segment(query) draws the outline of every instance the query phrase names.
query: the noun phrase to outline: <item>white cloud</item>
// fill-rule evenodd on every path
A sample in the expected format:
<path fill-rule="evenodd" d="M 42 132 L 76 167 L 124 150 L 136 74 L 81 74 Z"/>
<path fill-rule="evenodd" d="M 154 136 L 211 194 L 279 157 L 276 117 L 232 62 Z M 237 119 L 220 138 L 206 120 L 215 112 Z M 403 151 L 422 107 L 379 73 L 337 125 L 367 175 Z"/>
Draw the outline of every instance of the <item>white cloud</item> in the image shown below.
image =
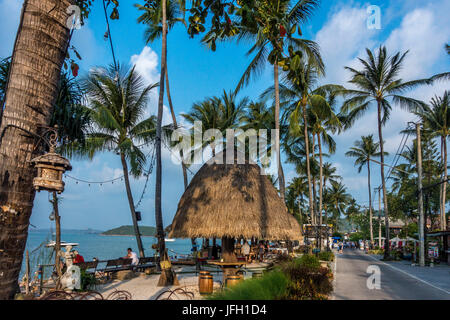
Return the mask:
<path fill-rule="evenodd" d="M 344 83 L 348 78 L 348 72 L 344 71 L 344 66 L 348 66 L 353 65 L 356 56 L 360 54 L 365 47 L 370 47 L 373 42 L 372 38 L 377 34 L 377 30 L 369 30 L 366 23 L 367 17 L 366 7 L 358 7 L 344 6 L 333 14 L 325 25 L 316 35 L 315 41 L 319 44 L 326 68 L 327 75 L 326 80 L 330 83 Z"/>
<path fill-rule="evenodd" d="M 140 54 L 134 55 L 131 58 L 131 64 L 136 66 L 136 70 L 144 79 L 147 85 L 154 83 L 159 82 L 160 78 L 160 75 L 158 67 L 158 56 L 156 52 L 152 50 L 149 46 L 145 46 Z"/>
<path fill-rule="evenodd" d="M 145 46 L 140 54 L 133 55 L 130 60 L 131 64 L 136 66 L 136 70 L 143 78 L 147 86 L 148 85 L 156 83 L 160 81 L 160 71 L 158 61 L 158 56 L 156 52 L 152 50 L 149 46 Z M 160 91 L 156 89 L 152 91 L 148 105 L 146 116 L 153 115 L 157 115 L 158 91 Z M 172 123 L 172 119 L 169 108 L 165 104 L 163 107 L 163 113 L 162 126 L 167 125 Z"/>
<path fill-rule="evenodd" d="M 437 14 L 429 8 L 417 9 L 406 15 L 403 19 L 399 28 L 394 29 L 385 43 L 390 52 L 402 52 L 409 51 L 404 63 L 404 67 L 401 74 L 405 79 L 413 79 L 423 77 L 431 76 L 431 69 L 438 59 L 445 54 L 443 47 L 450 36 L 450 29 L 448 26 L 448 20 L 441 21 L 436 18 Z"/>

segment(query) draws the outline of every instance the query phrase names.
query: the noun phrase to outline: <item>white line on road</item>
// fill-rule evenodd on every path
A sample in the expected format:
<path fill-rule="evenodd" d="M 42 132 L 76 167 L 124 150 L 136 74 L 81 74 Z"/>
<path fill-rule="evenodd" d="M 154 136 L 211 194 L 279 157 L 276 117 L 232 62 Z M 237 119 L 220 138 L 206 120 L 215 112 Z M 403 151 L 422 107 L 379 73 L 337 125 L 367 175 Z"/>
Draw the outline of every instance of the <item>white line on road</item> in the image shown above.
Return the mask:
<path fill-rule="evenodd" d="M 387 263 L 369 255 L 367 255 L 368 257 L 385 265 L 393 269 L 405 274 L 405 275 L 409 276 L 414 279 L 424 283 L 434 288 L 442 291 L 446 293 L 446 294 L 450 294 L 450 292 L 446 290 L 436 286 L 426 281 L 408 273 Z"/>

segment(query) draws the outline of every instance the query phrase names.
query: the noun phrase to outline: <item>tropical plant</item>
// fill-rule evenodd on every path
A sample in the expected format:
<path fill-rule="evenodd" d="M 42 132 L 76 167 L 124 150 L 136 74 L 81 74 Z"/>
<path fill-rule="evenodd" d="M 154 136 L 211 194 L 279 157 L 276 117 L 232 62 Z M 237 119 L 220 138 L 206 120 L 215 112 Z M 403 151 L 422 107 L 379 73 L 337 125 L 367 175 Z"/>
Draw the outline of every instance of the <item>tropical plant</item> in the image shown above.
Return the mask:
<path fill-rule="evenodd" d="M 355 165 L 358 169 L 358 173 L 360 173 L 363 167 L 367 165 L 367 172 L 369 199 L 369 212 L 370 234 L 370 239 L 373 244 L 373 225 L 372 220 L 373 214 L 372 201 L 371 186 L 370 165 L 370 161 L 381 156 L 380 149 L 380 144 L 373 141 L 373 135 L 369 135 L 367 136 L 362 136 L 361 140 L 355 141 L 354 146 L 350 148 L 350 151 L 346 152 L 346 156 L 355 158 Z M 388 155 L 388 153 L 384 151 L 384 155 Z"/>
<path fill-rule="evenodd" d="M 392 56 L 388 56 L 386 48 L 380 46 L 376 55 L 371 50 L 366 49 L 367 56 L 366 60 L 359 58 L 359 60 L 362 65 L 362 70 L 357 70 L 350 67 L 344 67 L 351 72 L 353 78 L 348 82 L 354 85 L 357 89 L 347 89 L 342 91 L 343 95 L 347 98 L 342 107 L 342 113 L 347 114 L 347 127 L 352 125 L 354 122 L 365 114 L 374 103 L 377 108 L 378 132 L 380 144 L 380 156 L 381 164 L 380 169 L 383 194 L 383 202 L 385 215 L 386 233 L 386 242 L 385 259 L 389 259 L 389 223 L 388 219 L 389 215 L 386 192 L 386 184 L 384 170 L 384 148 L 382 132 L 382 128 L 386 123 L 389 118 L 392 109 L 391 102 L 397 104 L 402 108 L 409 110 L 416 110 L 426 105 L 418 100 L 401 95 L 406 91 L 424 84 L 429 84 L 433 81 L 429 79 L 416 80 L 404 82 L 398 77 L 404 60 L 408 52 L 402 54 L 399 52 Z"/>
<path fill-rule="evenodd" d="M 0 60 L 0 118 L 3 111 L 4 98 L 5 98 L 7 82 L 8 75 L 10 67 L 10 58 L 11 57 Z"/>
<path fill-rule="evenodd" d="M 311 130 L 313 141 L 316 134 L 322 135 L 332 150 L 334 144 L 328 135 L 323 135 L 325 126 L 337 128 L 339 124 L 338 118 L 334 115 L 331 103 L 333 99 L 327 100 L 327 97 L 334 97 L 334 93 L 344 88 L 340 86 L 332 85 L 317 86 L 319 78 L 323 73 L 322 66 L 312 59 L 299 59 L 298 64 L 295 70 L 291 70 L 287 73 L 285 81 L 286 85 L 280 85 L 279 92 L 280 100 L 285 106 L 285 111 L 289 116 L 289 123 L 290 135 L 303 138 L 306 152 L 306 173 L 308 178 L 309 194 L 309 208 L 311 217 L 316 214 L 313 188 L 315 188 L 315 184 L 312 180 L 311 167 L 310 152 L 314 153 L 314 143 L 310 146 L 309 130 Z M 276 87 L 271 87 L 264 92 L 262 96 L 266 96 L 276 94 Z M 312 125 L 318 121 L 322 123 L 316 126 L 314 132 Z M 320 176 L 320 185 L 322 185 L 322 176 Z"/>
<path fill-rule="evenodd" d="M 143 11 L 142 15 L 138 17 L 137 21 L 146 25 L 146 29 L 144 33 L 144 37 L 147 44 L 153 42 L 161 37 L 162 33 L 162 1 L 151 1 L 144 5 L 135 4 L 139 11 Z M 166 13 L 167 27 L 167 33 L 178 23 L 186 24 L 183 11 L 180 7 L 180 2 L 171 0 L 172 1 L 167 1 Z M 165 72 L 165 84 L 168 102 L 175 131 L 178 127 L 178 125 L 171 97 L 169 82 L 168 67 L 166 63 Z M 183 175 L 184 187 L 186 189 L 188 185 L 187 170 L 186 166 L 182 161 L 181 163 Z M 180 149 L 180 158 L 184 159 L 183 151 Z"/>
<path fill-rule="evenodd" d="M 273 65 L 274 71 L 274 81 L 275 95 L 274 99 L 275 109 L 275 127 L 277 134 L 275 144 L 280 192 L 280 196 L 284 199 L 285 195 L 285 186 L 284 175 L 281 162 L 280 139 L 280 110 L 279 87 L 279 70 L 281 66 L 285 70 L 296 69 L 302 56 L 306 55 L 323 70 L 323 65 L 317 45 L 312 41 L 294 37 L 295 30 L 301 36 L 300 24 L 307 22 L 314 10 L 319 5 L 319 0 L 306 0 L 294 2 L 290 0 L 255 0 L 247 3 L 236 11 L 238 30 L 236 36 L 238 40 L 251 40 L 253 45 L 246 55 L 256 53 L 237 85 L 236 91 L 247 85 L 252 76 L 258 76 L 267 62 Z M 205 37 L 204 42 L 213 44 L 215 39 L 211 33 Z"/>
<path fill-rule="evenodd" d="M 106 69 L 93 69 L 83 82 L 83 87 L 89 98 L 89 102 L 93 124 L 93 131 L 88 133 L 85 143 L 85 147 L 80 151 L 91 158 L 97 153 L 103 151 L 115 151 L 120 157 L 122 165 L 126 190 L 139 252 L 141 257 L 145 256 L 136 218 L 135 208 L 129 180 L 129 173 L 136 178 L 142 176 L 147 160 L 142 147 L 156 141 L 156 120 L 154 116 L 144 119 L 147 103 L 151 90 L 158 86 L 158 84 L 145 85 L 142 77 L 136 72 L 134 67 L 126 71 L 122 66 L 118 66 L 118 73 L 113 65 Z"/>
<path fill-rule="evenodd" d="M 446 230 L 446 212 L 445 207 L 446 203 L 447 173 L 447 139 L 450 134 L 450 91 L 445 91 L 442 97 L 435 96 L 431 100 L 429 105 L 425 105 L 414 113 L 420 117 L 424 126 L 430 134 L 432 138 L 439 137 L 441 145 L 441 165 L 442 169 L 441 178 L 442 183 L 441 187 L 440 218 L 440 224 L 441 230 Z"/>
<path fill-rule="evenodd" d="M 70 31 L 66 26 L 68 15 L 65 9 L 74 3 L 67 0 L 61 0 L 56 8 L 53 0 L 28 0 L 23 7 L 11 60 L 11 69 L 9 73 L 9 81 L 15 85 L 9 87 L 4 97 L 5 104 L 0 107 L 3 111 L 0 129 L 1 134 L 0 149 L 0 180 L 2 187 L 0 191 L 0 205 L 3 209 L 1 213 L 8 217 L 8 224 L 0 223 L 0 233 L 2 237 L 0 247 L 4 250 L 0 256 L 0 300 L 13 298 L 16 289 L 27 240 L 29 221 L 32 212 L 35 190 L 32 185 L 36 170 L 31 166 L 25 165 L 30 159 L 37 155 L 33 151 L 41 152 L 43 148 L 35 148 L 35 141 L 33 137 L 40 133 L 42 125 L 49 125 L 54 104 L 56 100 L 61 69 L 66 55 L 65 49 L 68 45 Z M 32 72 L 28 70 L 43 70 L 43 72 Z M 46 11 L 54 7 L 51 13 Z"/>
<path fill-rule="evenodd" d="M 336 227 L 341 216 L 344 212 L 346 207 L 352 199 L 348 193 L 346 187 L 340 182 L 335 182 L 331 181 L 331 187 L 327 188 L 325 197 L 327 202 L 329 203 L 328 207 L 331 209 L 332 215 L 333 223 Z M 326 212 L 325 218 L 328 220 Z"/>
<path fill-rule="evenodd" d="M 194 146 L 194 152 L 201 152 L 206 148 L 210 146 L 213 158 L 216 154 L 216 148 L 222 146 L 224 140 L 218 141 L 215 140 L 226 137 L 226 129 L 233 129 L 238 127 L 244 109 L 248 103 L 248 98 L 243 98 L 238 102 L 234 93 L 224 91 L 222 97 L 217 97 L 207 98 L 201 102 L 197 103 L 194 103 L 190 111 L 186 114 L 182 114 L 183 118 L 190 124 L 195 126 L 195 122 L 199 122 L 201 125 L 201 132 L 205 133 L 208 130 L 212 130 L 216 131 L 217 135 L 212 131 L 213 135 L 209 139 L 205 139 L 200 146 Z M 194 136 L 196 128 L 193 126 L 192 130 L 192 136 Z"/>

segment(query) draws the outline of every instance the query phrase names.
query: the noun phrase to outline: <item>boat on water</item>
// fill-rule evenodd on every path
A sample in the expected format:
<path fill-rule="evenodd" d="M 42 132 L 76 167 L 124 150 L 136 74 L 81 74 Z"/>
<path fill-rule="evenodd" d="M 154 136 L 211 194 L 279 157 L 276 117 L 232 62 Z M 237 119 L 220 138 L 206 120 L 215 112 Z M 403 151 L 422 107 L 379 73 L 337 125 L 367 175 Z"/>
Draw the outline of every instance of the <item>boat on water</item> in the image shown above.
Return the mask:
<path fill-rule="evenodd" d="M 168 238 L 166 238 L 165 241 L 168 242 L 172 242 L 176 241 L 176 239 Z"/>
<path fill-rule="evenodd" d="M 64 241 L 61 241 L 61 247 L 72 246 L 72 247 L 77 246 L 80 244 L 78 243 L 72 243 Z M 46 245 L 46 247 L 54 247 L 56 244 L 57 243 L 53 240 L 49 241 Z"/>

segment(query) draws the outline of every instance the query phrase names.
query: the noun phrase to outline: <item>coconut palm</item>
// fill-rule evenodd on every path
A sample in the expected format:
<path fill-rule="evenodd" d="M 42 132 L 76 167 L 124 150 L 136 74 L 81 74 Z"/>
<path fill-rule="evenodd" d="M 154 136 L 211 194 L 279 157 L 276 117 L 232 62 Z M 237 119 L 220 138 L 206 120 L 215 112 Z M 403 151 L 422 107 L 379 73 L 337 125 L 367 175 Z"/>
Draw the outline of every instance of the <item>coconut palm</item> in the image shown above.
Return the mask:
<path fill-rule="evenodd" d="M 274 107 L 268 108 L 265 101 L 259 101 L 255 102 L 251 101 L 243 108 L 239 121 L 239 128 L 245 131 L 250 130 L 254 130 L 258 134 L 263 132 L 259 130 L 266 130 L 267 133 L 266 142 L 267 149 L 265 158 L 258 158 L 262 166 L 266 166 L 268 164 L 268 160 L 271 156 L 271 139 L 269 139 L 269 135 L 271 131 L 275 126 Z M 263 136 L 259 135 L 258 138 L 263 140 Z"/>
<path fill-rule="evenodd" d="M 344 67 L 351 72 L 352 77 L 349 83 L 353 84 L 357 89 L 342 90 L 343 95 L 347 98 L 342 107 L 342 112 L 348 115 L 347 127 L 351 125 L 368 111 L 373 104 L 377 107 L 378 131 L 380 147 L 381 163 L 380 169 L 383 192 L 383 200 L 385 216 L 386 232 L 386 243 L 384 256 L 387 260 L 390 256 L 389 247 L 389 232 L 388 209 L 385 180 L 384 167 L 384 148 L 382 132 L 382 128 L 389 118 L 392 107 L 391 103 L 397 104 L 402 108 L 409 110 L 416 110 L 426 105 L 418 100 L 401 95 L 406 91 L 420 85 L 433 83 L 430 79 L 426 79 L 404 82 L 398 77 L 404 60 L 408 52 L 402 54 L 399 52 L 392 56 L 388 56 L 386 48 L 380 46 L 375 56 L 371 50 L 366 49 L 367 56 L 366 60 L 359 58 L 359 60 L 362 65 L 362 70 L 357 70 L 350 67 Z"/>
<path fill-rule="evenodd" d="M 1 183 L 2 187 L 0 193 L 2 213 L 12 217 L 8 224 L 0 224 L 1 244 L 3 251 L 0 256 L 0 300 L 13 298 L 16 290 L 28 233 L 29 220 L 31 215 L 35 193 L 32 183 L 36 170 L 31 166 L 25 165 L 33 156 L 35 140 L 31 137 L 40 133 L 39 125 L 49 125 L 57 91 L 61 68 L 65 57 L 65 49 L 68 42 L 70 31 L 66 26 L 68 15 L 65 10 L 73 3 L 67 0 L 59 1 L 56 7 L 54 0 L 29 0 L 24 3 L 12 57 L 11 69 L 9 76 L 10 83 L 15 83 L 7 89 L 1 122 L 0 169 Z M 26 70 L 43 70 L 43 72 L 30 72 Z M 54 7 L 53 12 L 46 12 Z M 16 215 L 11 214 L 14 212 L 21 213 Z"/>
<path fill-rule="evenodd" d="M 342 177 L 341 176 L 336 174 L 337 168 L 332 166 L 332 164 L 328 162 L 325 162 L 323 166 L 323 187 L 326 188 L 327 186 L 327 182 L 332 181 L 338 182 L 337 181 L 342 179 Z"/>
<path fill-rule="evenodd" d="M 155 1 L 157 2 L 152 2 L 144 6 L 137 4 L 135 5 L 139 10 L 145 12 L 140 16 L 138 17 L 137 21 L 146 25 L 146 29 L 144 33 L 144 37 L 147 44 L 153 42 L 161 37 L 162 33 L 162 1 Z M 172 1 L 167 1 L 166 15 L 167 25 L 167 33 L 178 23 L 182 23 L 186 25 L 183 14 L 178 1 Z M 168 68 L 166 63 L 165 74 L 165 84 L 168 101 L 174 127 L 174 129 L 178 129 L 178 125 L 171 97 L 169 82 Z M 188 185 L 187 170 L 185 164 L 181 161 L 185 190 Z M 180 149 L 180 158 L 183 159 L 183 153 Z"/>
<path fill-rule="evenodd" d="M 423 123 L 427 128 L 430 133 L 431 138 L 438 137 L 440 138 L 441 146 L 441 163 L 443 171 L 441 177 L 442 184 L 441 188 L 440 219 L 440 224 L 441 230 L 446 230 L 446 220 L 445 213 L 447 178 L 447 138 L 450 134 L 450 104 L 449 91 L 445 91 L 442 97 L 435 96 L 431 101 L 429 105 L 425 105 L 414 113 L 422 119 Z"/>
<path fill-rule="evenodd" d="M 330 207 L 331 207 L 333 215 L 332 217 L 334 221 L 334 225 L 336 225 L 348 204 L 349 204 L 352 198 L 347 192 L 346 187 L 340 182 L 335 182 L 331 181 L 330 184 L 331 184 L 329 188 L 327 188 L 326 197 Z M 327 212 L 325 217 L 327 220 Z"/>
<path fill-rule="evenodd" d="M 1 60 L 0 61 L 0 118 L 1 120 L 1 115 L 3 111 L 4 100 L 6 92 L 7 81 L 10 65 L 10 58 L 6 58 Z"/>
<path fill-rule="evenodd" d="M 142 147 L 156 140 L 156 120 L 154 116 L 144 119 L 147 103 L 151 90 L 156 88 L 158 84 L 145 85 L 142 77 L 136 72 L 134 67 L 129 70 L 119 66 L 118 73 L 112 65 L 107 69 L 98 69 L 91 71 L 83 82 L 83 87 L 89 98 L 89 102 L 93 124 L 93 130 L 87 135 L 83 152 L 91 158 L 98 152 L 114 150 L 120 157 L 122 165 L 126 190 L 140 257 L 144 257 L 144 250 L 141 241 L 129 179 L 129 172 L 135 179 L 142 175 L 147 160 Z"/>
<path fill-rule="evenodd" d="M 368 189 L 369 193 L 369 217 L 370 239 L 373 244 L 373 226 L 372 222 L 373 212 L 372 204 L 371 183 L 370 166 L 370 162 L 373 158 L 377 158 L 381 157 L 380 144 L 373 141 L 373 135 L 369 135 L 367 136 L 362 136 L 360 140 L 354 142 L 354 147 L 350 147 L 350 151 L 346 152 L 345 156 L 356 158 L 354 162 L 358 169 L 358 173 L 360 173 L 363 167 L 367 166 Z M 384 151 L 384 155 L 388 156 L 388 153 Z"/>
<path fill-rule="evenodd" d="M 289 123 L 290 135 L 303 137 L 305 146 L 305 150 L 314 151 L 314 142 L 311 148 L 310 143 L 309 130 L 313 128 L 310 123 L 315 118 L 314 115 L 322 115 L 319 117 L 329 117 L 330 123 L 337 124 L 335 116 L 329 103 L 325 97 L 327 94 L 331 95 L 336 91 L 344 89 L 343 87 L 334 85 L 317 86 L 319 78 L 323 73 L 321 66 L 311 59 L 300 59 L 297 68 L 288 72 L 285 79 L 286 85 L 281 85 L 279 89 L 280 102 L 285 106 L 285 113 L 289 115 Z M 315 188 L 312 180 L 310 159 L 310 155 L 307 151 L 306 155 L 306 172 L 308 177 L 309 195 L 309 208 L 311 217 L 314 215 L 315 209 L 313 188 Z M 276 94 L 276 87 L 271 87 L 265 91 L 262 95 L 264 97 Z M 315 133 L 312 136 L 314 141 Z M 315 109 L 315 113 L 311 111 Z"/>
<path fill-rule="evenodd" d="M 267 61 L 274 67 L 275 109 L 275 127 L 277 134 L 275 143 L 280 191 L 280 195 L 284 200 L 285 192 L 285 186 L 284 175 L 281 162 L 280 143 L 280 111 L 279 88 L 279 67 L 295 68 L 301 55 L 308 55 L 310 59 L 315 61 L 323 71 L 323 65 L 317 45 L 312 41 L 293 37 L 295 30 L 301 36 L 300 24 L 305 23 L 319 4 L 319 0 L 304 0 L 294 2 L 290 0 L 256 0 L 240 8 L 236 13 L 238 19 L 237 23 L 239 31 L 236 36 L 238 40 L 250 40 L 253 44 L 247 55 L 256 53 L 237 85 L 236 91 L 247 85 L 250 79 L 260 74 Z M 211 41 L 212 36 L 207 34 L 205 42 Z M 290 63 L 290 58 L 295 59 L 294 63 Z"/>
<path fill-rule="evenodd" d="M 304 176 L 294 177 L 293 179 L 290 183 L 287 188 L 288 191 L 287 194 L 290 194 L 296 201 L 298 208 L 299 215 L 301 227 L 303 228 L 302 224 L 304 223 L 303 220 L 303 215 L 304 198 L 307 192 L 306 183 L 306 179 L 308 179 Z"/>
<path fill-rule="evenodd" d="M 190 111 L 186 114 L 182 114 L 182 117 L 189 123 L 194 126 L 195 122 L 201 122 L 201 133 L 211 129 L 217 129 L 221 134 L 223 139 L 226 135 L 226 130 L 229 129 L 237 128 L 242 115 L 243 110 L 248 103 L 248 98 L 244 98 L 239 101 L 236 101 L 236 96 L 233 92 L 228 93 L 224 90 L 223 95 L 220 97 L 207 98 L 203 101 L 198 103 L 194 103 Z M 223 145 L 223 140 L 217 142 L 215 136 L 210 139 L 202 142 L 202 146 L 193 146 L 196 148 L 194 152 L 202 152 L 205 148 L 210 147 L 213 158 L 216 154 L 216 148 Z M 192 135 L 196 134 L 192 128 Z"/>
<path fill-rule="evenodd" d="M 327 133 L 330 132 L 334 133 L 340 130 L 342 126 L 338 117 L 334 112 L 333 106 L 334 106 L 336 96 L 335 91 L 345 89 L 340 86 L 326 86 L 316 90 L 318 95 L 323 97 L 325 99 L 313 99 L 309 110 L 312 115 L 311 128 L 313 136 L 316 135 L 319 151 L 319 206 L 318 210 L 319 216 L 319 224 L 322 224 L 323 182 L 323 158 L 322 145 L 325 145 L 328 149 L 328 154 L 333 154 L 336 149 L 336 144 L 333 138 Z"/>

